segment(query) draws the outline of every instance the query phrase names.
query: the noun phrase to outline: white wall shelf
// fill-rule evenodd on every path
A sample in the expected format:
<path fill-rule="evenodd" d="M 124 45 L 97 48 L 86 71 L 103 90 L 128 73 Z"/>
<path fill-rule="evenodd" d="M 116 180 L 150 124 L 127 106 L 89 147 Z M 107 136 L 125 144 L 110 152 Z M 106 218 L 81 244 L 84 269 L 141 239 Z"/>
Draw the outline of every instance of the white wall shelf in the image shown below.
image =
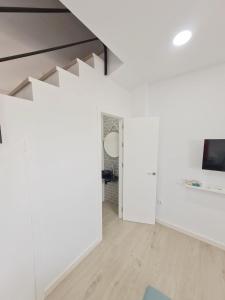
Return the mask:
<path fill-rule="evenodd" d="M 218 187 L 204 186 L 204 185 L 199 187 L 190 185 L 191 184 L 185 184 L 185 187 L 192 189 L 204 191 L 216 193 L 221 194 L 225 194 L 225 188 L 223 187 Z"/>

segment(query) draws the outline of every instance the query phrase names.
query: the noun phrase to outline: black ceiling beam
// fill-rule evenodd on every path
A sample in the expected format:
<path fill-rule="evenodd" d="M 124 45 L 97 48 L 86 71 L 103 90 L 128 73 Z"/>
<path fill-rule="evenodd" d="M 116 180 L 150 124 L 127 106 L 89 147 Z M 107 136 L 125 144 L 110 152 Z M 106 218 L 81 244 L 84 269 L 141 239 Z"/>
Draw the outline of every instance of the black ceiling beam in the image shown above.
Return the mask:
<path fill-rule="evenodd" d="M 70 10 L 69 10 L 65 8 L 45 8 L 27 7 L 0 7 L 0 13 L 70 13 Z"/>
<path fill-rule="evenodd" d="M 106 45 L 102 45 L 104 46 L 104 75 L 107 76 L 108 74 L 108 49 Z"/>
<path fill-rule="evenodd" d="M 11 56 L 0 58 L 0 62 L 11 61 L 9 60 L 14 60 L 31 56 L 54 51 L 70 47 L 79 45 L 84 44 L 95 41 L 100 40 L 97 38 L 91 38 L 93 39 L 89 39 L 72 43 L 68 44 L 66 44 L 54 47 L 44 49 L 30 52 L 25 53 Z"/>

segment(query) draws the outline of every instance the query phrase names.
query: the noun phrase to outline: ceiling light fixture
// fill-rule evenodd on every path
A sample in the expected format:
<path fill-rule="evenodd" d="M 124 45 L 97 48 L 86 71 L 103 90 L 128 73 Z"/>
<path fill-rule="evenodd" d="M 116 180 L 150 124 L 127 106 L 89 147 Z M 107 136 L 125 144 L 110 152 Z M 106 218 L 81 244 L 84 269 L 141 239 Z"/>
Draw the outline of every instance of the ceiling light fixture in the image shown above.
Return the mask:
<path fill-rule="evenodd" d="M 173 40 L 174 47 L 175 46 L 181 46 L 187 43 L 192 37 L 192 32 L 188 30 L 184 30 L 186 31 L 182 31 L 175 36 Z"/>

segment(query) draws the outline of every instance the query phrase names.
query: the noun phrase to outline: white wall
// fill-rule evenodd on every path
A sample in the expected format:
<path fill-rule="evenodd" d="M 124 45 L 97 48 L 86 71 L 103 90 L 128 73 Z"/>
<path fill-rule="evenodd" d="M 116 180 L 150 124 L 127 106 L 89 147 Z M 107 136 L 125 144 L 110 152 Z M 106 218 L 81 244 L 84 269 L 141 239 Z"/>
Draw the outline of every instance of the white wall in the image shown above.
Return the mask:
<path fill-rule="evenodd" d="M 149 88 L 148 84 L 144 84 L 136 88 L 131 92 L 132 98 L 132 114 L 136 117 L 147 116 L 148 114 L 148 108 L 149 92 Z"/>
<path fill-rule="evenodd" d="M 34 264 L 31 221 L 31 204 L 27 192 L 27 175 L 26 162 L 27 158 L 26 145 L 26 116 L 29 111 L 29 105 L 28 101 L 13 101 L 0 96 L 0 122 L 3 133 L 4 144 L 0 144 L 0 235 L 1 239 L 0 248 L 0 298 L 7 300 L 33 300 L 35 291 L 34 274 Z"/>
<path fill-rule="evenodd" d="M 225 246 L 225 196 L 222 195 L 186 189 L 182 183 L 184 179 L 196 179 L 211 184 L 225 186 L 225 173 L 209 171 L 203 171 L 201 167 L 203 148 L 203 140 L 206 138 L 225 138 L 225 64 L 220 66 L 185 75 L 166 81 L 149 86 L 149 94 L 147 103 L 149 116 L 160 116 L 160 137 L 159 160 L 158 197 L 158 201 L 162 202 L 161 206 L 158 202 L 157 218 L 166 223 L 179 227 L 184 230 Z"/>
<path fill-rule="evenodd" d="M 62 71 L 61 78 L 64 84 L 60 89 L 35 80 L 33 84 L 34 102 L 0 95 L 1 124 L 3 136 L 3 143 L 0 147 L 0 158 L 9 170 L 5 179 L 5 173 L 0 172 L 1 193 L 0 204 L 0 211 L 6 212 L 6 218 L 1 219 L 1 238 L 5 244 L 4 256 L 0 255 L 1 277 L 4 278 L 6 270 L 8 275 L 8 282 L 3 281 L 3 286 L 0 290 L 0 298 L 6 300 L 34 300 L 34 280 L 38 299 L 42 299 L 46 290 L 70 265 L 78 260 L 91 247 L 101 240 L 102 234 L 101 209 L 101 112 L 124 116 L 130 114 L 130 99 L 128 93 L 84 64 L 80 70 L 81 78 L 78 79 L 66 71 Z M 14 256 L 11 252 L 7 252 L 9 239 L 7 225 L 10 219 L 10 237 L 11 249 L 16 249 L 18 256 Z M 19 238 L 26 239 L 26 243 L 21 243 L 24 247 L 19 247 L 18 242 Z M 14 282 L 19 276 L 18 287 Z M 14 149 L 18 143 L 21 147 Z M 27 222 L 32 222 L 32 226 Z M 12 214 L 13 218 L 9 219 Z M 11 268 L 7 269 L 10 264 Z"/>

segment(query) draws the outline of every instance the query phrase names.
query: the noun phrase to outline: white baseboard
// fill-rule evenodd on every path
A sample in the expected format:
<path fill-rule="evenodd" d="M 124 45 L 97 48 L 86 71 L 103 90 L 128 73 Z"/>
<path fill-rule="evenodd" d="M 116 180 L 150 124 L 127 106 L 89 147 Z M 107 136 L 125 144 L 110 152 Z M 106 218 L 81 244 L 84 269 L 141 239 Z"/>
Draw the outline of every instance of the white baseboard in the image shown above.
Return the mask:
<path fill-rule="evenodd" d="M 210 245 L 218 248 L 225 251 L 225 244 L 218 242 L 208 238 L 205 236 L 189 231 L 177 225 L 172 224 L 161 219 L 157 218 L 156 221 L 157 223 L 169 228 L 170 228 L 184 234 L 196 239 L 197 239 Z"/>
<path fill-rule="evenodd" d="M 76 259 L 56 278 L 53 280 L 45 290 L 44 297 L 45 295 L 44 299 L 53 292 L 54 289 L 70 274 L 82 261 L 85 258 L 96 248 L 101 241 L 102 240 L 97 240 L 89 247 Z"/>

